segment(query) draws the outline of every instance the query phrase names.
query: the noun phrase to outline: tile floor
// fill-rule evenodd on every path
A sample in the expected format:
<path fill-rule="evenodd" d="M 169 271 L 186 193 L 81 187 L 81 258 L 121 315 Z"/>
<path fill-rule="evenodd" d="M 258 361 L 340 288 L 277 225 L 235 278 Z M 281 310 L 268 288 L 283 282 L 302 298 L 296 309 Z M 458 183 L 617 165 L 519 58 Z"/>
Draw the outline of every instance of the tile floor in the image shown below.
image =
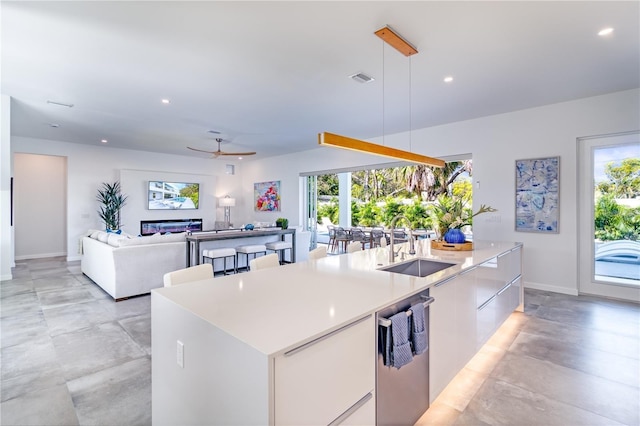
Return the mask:
<path fill-rule="evenodd" d="M 142 296 L 116 303 L 80 272 L 79 263 L 54 258 L 18 262 L 13 280 L 0 282 L 1 370 L 0 425 L 151 425 L 150 296 Z M 417 424 L 425 425 L 640 425 L 640 305 L 587 296 L 576 297 L 527 289 L 525 296 L 525 313 L 514 313 L 438 398 Z"/>

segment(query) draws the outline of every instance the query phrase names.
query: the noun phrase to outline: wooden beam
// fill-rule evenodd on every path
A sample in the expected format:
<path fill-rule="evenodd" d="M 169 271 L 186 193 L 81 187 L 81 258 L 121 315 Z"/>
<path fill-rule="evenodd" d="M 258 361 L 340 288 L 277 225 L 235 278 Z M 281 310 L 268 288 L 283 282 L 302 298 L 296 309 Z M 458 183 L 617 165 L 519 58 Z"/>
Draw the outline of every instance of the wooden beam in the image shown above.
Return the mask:
<path fill-rule="evenodd" d="M 443 160 L 393 148 L 380 145 L 326 132 L 318 134 L 318 143 L 322 146 L 336 147 L 364 153 L 378 155 L 411 162 L 442 168 L 446 164 Z"/>

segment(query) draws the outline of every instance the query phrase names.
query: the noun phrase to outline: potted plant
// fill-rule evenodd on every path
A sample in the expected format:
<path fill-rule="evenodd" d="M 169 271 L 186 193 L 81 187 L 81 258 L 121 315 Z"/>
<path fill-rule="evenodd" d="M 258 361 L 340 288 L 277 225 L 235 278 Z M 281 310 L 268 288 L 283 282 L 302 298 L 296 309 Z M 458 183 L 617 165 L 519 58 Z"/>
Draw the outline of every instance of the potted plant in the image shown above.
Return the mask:
<path fill-rule="evenodd" d="M 284 218 L 278 218 L 276 221 L 276 226 L 281 228 L 284 229 L 288 229 L 288 219 Z"/>
<path fill-rule="evenodd" d="M 460 229 L 467 225 L 472 225 L 472 219 L 477 215 L 488 212 L 494 212 L 498 210 L 483 204 L 477 212 L 473 213 L 471 208 L 466 206 L 466 201 L 458 197 L 450 197 L 442 194 L 437 200 L 436 204 L 432 205 L 431 210 L 431 214 L 434 225 L 438 234 L 439 239 L 443 239 L 448 243 L 465 243 L 465 238 L 464 234 Z"/>
<path fill-rule="evenodd" d="M 98 190 L 97 200 L 102 204 L 98 213 L 105 226 L 106 231 L 116 231 L 120 229 L 120 209 L 126 204 L 127 196 L 121 193 L 120 181 L 117 181 L 113 183 L 103 183 L 102 188 Z"/>

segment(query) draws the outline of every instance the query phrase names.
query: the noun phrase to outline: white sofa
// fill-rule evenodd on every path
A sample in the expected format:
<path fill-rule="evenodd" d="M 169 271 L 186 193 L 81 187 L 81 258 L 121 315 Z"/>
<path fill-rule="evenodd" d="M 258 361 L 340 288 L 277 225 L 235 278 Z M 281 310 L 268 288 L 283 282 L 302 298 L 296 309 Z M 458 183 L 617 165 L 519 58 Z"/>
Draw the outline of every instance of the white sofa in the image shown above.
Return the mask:
<path fill-rule="evenodd" d="M 163 277 L 165 273 L 186 267 L 186 242 L 184 233 L 135 237 L 99 231 L 91 231 L 89 236 L 82 237 L 82 250 L 81 271 L 116 300 L 138 295 L 149 293 L 151 289 L 163 286 Z"/>

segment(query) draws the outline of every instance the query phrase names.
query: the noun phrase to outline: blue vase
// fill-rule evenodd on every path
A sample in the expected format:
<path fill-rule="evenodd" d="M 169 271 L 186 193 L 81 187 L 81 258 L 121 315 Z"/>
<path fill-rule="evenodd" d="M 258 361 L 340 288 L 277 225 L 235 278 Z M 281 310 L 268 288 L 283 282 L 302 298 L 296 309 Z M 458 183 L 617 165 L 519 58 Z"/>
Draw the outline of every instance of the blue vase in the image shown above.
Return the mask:
<path fill-rule="evenodd" d="M 444 238 L 445 241 L 450 244 L 461 244 L 465 242 L 465 236 L 463 232 L 459 229 L 455 228 L 454 229 L 450 229 L 445 233 Z"/>

